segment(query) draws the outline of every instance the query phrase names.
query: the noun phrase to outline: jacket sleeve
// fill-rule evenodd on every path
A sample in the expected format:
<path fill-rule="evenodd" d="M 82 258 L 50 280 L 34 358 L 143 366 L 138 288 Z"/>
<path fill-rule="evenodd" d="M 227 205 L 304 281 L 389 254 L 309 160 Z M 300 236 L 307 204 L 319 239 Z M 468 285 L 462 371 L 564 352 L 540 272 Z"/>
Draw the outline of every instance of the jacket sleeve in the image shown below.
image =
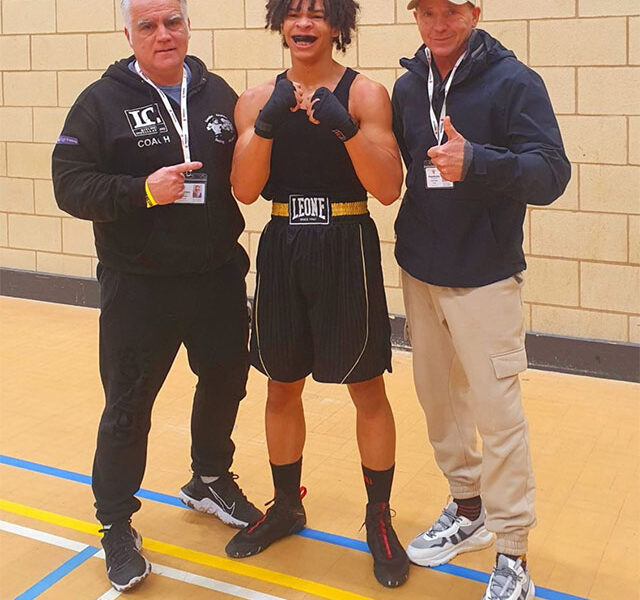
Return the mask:
<path fill-rule="evenodd" d="M 145 188 L 145 178 L 121 174 L 111 174 L 107 172 L 105 155 L 104 138 L 99 124 L 89 110 L 82 105 L 79 99 L 69 112 L 62 131 L 52 155 L 52 174 L 55 197 L 59 208 L 76 217 L 97 222 L 108 222 L 117 220 L 126 213 L 146 207 Z"/>
<path fill-rule="evenodd" d="M 506 147 L 473 143 L 473 161 L 465 181 L 483 184 L 492 191 L 507 195 L 529 204 L 548 205 L 558 198 L 564 191 L 570 179 L 571 167 L 565 152 L 559 128 L 543 81 L 534 71 L 527 70 L 524 77 L 518 79 L 505 100 L 504 125 L 506 133 Z"/>
<path fill-rule="evenodd" d="M 402 117 L 401 102 L 399 99 L 400 93 L 398 87 L 398 81 L 394 86 L 392 97 L 392 128 L 407 170 L 408 170 L 412 160 L 404 135 L 404 129 Z"/>

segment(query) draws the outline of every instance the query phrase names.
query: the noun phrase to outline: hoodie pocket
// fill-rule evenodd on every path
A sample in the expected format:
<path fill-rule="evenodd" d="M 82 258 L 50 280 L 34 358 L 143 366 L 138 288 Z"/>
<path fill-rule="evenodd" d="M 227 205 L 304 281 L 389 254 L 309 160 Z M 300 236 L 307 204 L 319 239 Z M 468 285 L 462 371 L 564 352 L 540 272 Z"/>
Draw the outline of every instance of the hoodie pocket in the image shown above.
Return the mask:
<path fill-rule="evenodd" d="M 164 274 L 198 272 L 204 269 L 208 261 L 207 250 L 207 242 L 210 237 L 205 213 L 201 206 L 176 206 L 153 208 L 163 212 L 156 217 L 153 227 L 144 247 L 137 258 L 137 262 L 152 271 Z"/>
<path fill-rule="evenodd" d="M 515 350 L 490 356 L 497 379 L 503 379 L 517 375 L 527 369 L 527 358 L 525 348 L 522 347 Z"/>

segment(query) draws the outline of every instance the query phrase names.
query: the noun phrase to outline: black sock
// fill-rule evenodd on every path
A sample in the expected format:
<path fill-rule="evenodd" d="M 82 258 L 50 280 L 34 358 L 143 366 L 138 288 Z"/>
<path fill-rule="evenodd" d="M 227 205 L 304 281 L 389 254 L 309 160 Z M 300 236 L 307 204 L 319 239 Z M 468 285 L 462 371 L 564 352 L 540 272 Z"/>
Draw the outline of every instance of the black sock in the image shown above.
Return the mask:
<path fill-rule="evenodd" d="M 465 517 L 471 521 L 475 521 L 480 515 L 482 505 L 480 495 L 475 497 L 466 499 L 454 499 L 454 502 L 458 505 L 457 515 Z"/>
<path fill-rule="evenodd" d="M 389 502 L 394 473 L 395 465 L 384 471 L 374 471 L 362 465 L 362 469 L 369 503 Z"/>
<path fill-rule="evenodd" d="M 272 472 L 272 476 L 276 493 L 291 498 L 300 499 L 300 493 L 301 472 L 302 464 L 302 456 L 299 460 L 291 464 L 279 465 L 270 464 Z"/>

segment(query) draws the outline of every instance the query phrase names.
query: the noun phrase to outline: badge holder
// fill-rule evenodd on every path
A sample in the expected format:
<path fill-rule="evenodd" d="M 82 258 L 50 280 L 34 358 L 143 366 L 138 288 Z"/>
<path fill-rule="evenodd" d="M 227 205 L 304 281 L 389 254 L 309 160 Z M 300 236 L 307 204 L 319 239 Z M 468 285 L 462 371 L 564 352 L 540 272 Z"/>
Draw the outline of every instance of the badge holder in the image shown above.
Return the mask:
<path fill-rule="evenodd" d="M 207 178 L 207 174 L 202 172 L 190 172 L 185 173 L 184 190 L 184 196 L 175 202 L 179 204 L 205 204 L 206 198 Z"/>
<path fill-rule="evenodd" d="M 428 157 L 424 162 L 425 178 L 426 189 L 450 189 L 454 188 L 454 183 L 443 179 L 442 175 L 438 169 Z"/>

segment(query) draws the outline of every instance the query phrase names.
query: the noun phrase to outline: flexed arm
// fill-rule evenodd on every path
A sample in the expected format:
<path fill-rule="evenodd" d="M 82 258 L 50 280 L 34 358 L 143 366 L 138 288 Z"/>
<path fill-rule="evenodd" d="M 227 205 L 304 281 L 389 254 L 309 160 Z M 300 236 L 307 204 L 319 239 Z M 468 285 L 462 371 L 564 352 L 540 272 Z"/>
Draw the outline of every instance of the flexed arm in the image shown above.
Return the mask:
<path fill-rule="evenodd" d="M 331 128 L 344 143 L 354 166 L 357 175 L 365 189 L 385 205 L 391 204 L 399 197 L 402 183 L 402 170 L 399 152 L 391 127 L 392 118 L 391 105 L 388 94 L 383 86 L 360 75 L 352 85 L 348 112 L 331 92 L 325 88 L 321 88 L 315 92 L 308 111 L 311 122 Z"/>
<path fill-rule="evenodd" d="M 234 153 L 231 177 L 233 192 L 237 200 L 246 204 L 251 204 L 258 198 L 269 178 L 271 154 L 274 134 L 288 113 L 299 109 L 302 97 L 299 87 L 286 79 L 281 79 L 276 85 L 266 84 L 247 91 L 239 98 L 235 112 L 235 120 L 238 131 L 238 139 Z"/>

